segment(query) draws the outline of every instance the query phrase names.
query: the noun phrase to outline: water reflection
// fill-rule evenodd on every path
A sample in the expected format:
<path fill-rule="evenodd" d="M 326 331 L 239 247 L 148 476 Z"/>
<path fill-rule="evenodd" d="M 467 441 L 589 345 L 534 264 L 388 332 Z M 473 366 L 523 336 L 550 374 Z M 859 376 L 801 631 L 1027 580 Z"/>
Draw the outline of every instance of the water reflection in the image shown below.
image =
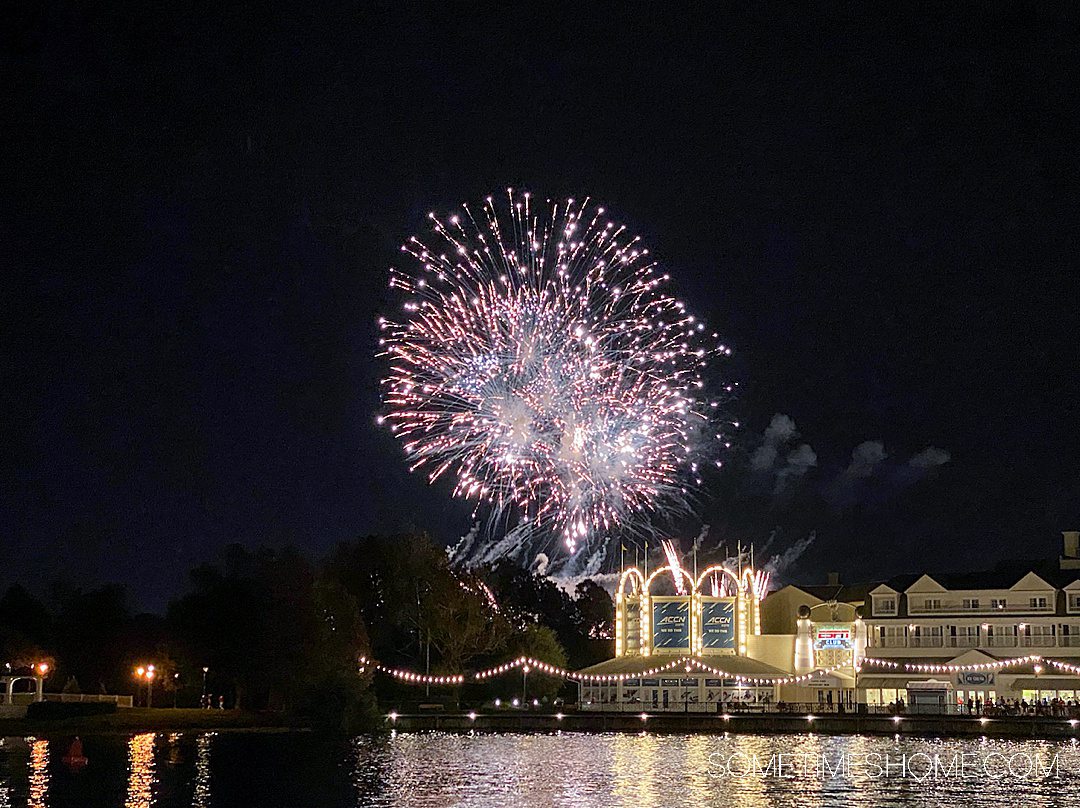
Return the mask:
<path fill-rule="evenodd" d="M 835 736 L 807 733 L 783 735 L 667 735 L 650 732 L 639 734 L 408 734 L 359 738 L 344 746 L 303 734 L 195 734 L 90 738 L 85 740 L 90 765 L 75 771 L 59 764 L 55 749 L 65 749 L 68 741 L 10 737 L 0 744 L 0 808 L 87 806 L 94 808 L 291 808 L 310 805 L 328 808 L 407 804 L 420 807 L 531 805 L 594 806 L 710 805 L 863 808 L 944 805 L 985 808 L 989 806 L 1080 806 L 1080 746 L 1074 741 Z M 923 779 L 897 774 L 897 761 L 942 759 L 946 765 L 964 754 L 976 768 Z M 1060 756 L 1057 771 L 1024 776 L 1024 760 L 1038 756 L 1045 764 Z M 866 761 L 890 755 L 892 770 L 884 775 Z M 978 765 L 993 756 L 989 776 Z M 1008 776 L 1009 764 L 1020 771 L 1020 776 Z"/>
<path fill-rule="evenodd" d="M 128 762 L 129 772 L 127 794 L 124 808 L 150 808 L 153 804 L 153 792 L 155 764 L 154 755 L 155 733 L 145 733 L 131 737 L 128 744 Z"/>
<path fill-rule="evenodd" d="M 685 756 L 683 764 L 683 774 L 686 783 L 688 802 L 693 805 L 705 804 L 710 799 L 715 783 L 710 776 L 712 758 L 712 754 L 715 750 L 716 737 L 698 735 L 689 737 L 685 750 Z"/>
<path fill-rule="evenodd" d="M 205 733 L 198 736 L 196 744 L 195 780 L 193 793 L 192 808 L 209 808 L 211 795 L 210 780 L 210 756 L 213 739 L 213 733 Z"/>
<path fill-rule="evenodd" d="M 29 738 L 27 740 L 30 747 L 30 757 L 29 762 L 30 768 L 29 779 L 28 808 L 44 808 L 46 796 L 49 788 L 49 742 L 43 739 Z"/>
<path fill-rule="evenodd" d="M 619 735 L 613 737 L 614 754 L 612 776 L 614 795 L 618 804 L 628 806 L 647 806 L 656 804 L 655 762 L 656 738 L 643 733 L 639 736 Z"/>

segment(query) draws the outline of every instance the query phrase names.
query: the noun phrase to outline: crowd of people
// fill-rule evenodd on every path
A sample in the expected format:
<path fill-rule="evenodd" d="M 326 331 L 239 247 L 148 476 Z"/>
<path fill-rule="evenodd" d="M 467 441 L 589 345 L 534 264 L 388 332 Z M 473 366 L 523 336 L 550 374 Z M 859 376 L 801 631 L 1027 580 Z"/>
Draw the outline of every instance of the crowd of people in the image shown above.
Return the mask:
<path fill-rule="evenodd" d="M 996 716 L 1036 715 L 1041 716 L 1069 718 L 1080 718 L 1080 702 L 1074 699 L 1046 698 L 1029 700 L 1023 699 L 1006 699 L 999 697 L 994 700 L 968 699 L 964 707 L 967 714 L 975 715 Z"/>

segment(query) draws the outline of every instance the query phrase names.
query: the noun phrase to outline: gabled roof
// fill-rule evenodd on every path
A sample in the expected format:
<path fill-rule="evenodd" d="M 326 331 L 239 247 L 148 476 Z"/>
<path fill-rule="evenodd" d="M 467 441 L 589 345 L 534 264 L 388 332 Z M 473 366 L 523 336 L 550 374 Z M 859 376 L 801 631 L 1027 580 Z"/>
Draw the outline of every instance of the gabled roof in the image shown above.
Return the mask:
<path fill-rule="evenodd" d="M 1016 583 L 1012 585 L 1011 589 L 1016 589 L 1020 588 L 1029 589 L 1033 587 L 1042 588 L 1053 588 L 1053 584 L 1043 578 L 1032 570 L 1020 578 Z"/>
<path fill-rule="evenodd" d="M 1080 570 L 1061 570 L 1057 559 L 1043 561 L 1021 560 L 1011 560 L 999 562 L 990 569 L 979 572 L 951 573 L 928 573 L 927 575 L 947 590 L 1010 589 L 1032 572 L 1048 584 L 1057 588 L 1063 588 L 1068 584 L 1080 579 Z M 895 576 L 884 583 L 899 592 L 904 592 L 923 576 L 923 574 L 907 574 Z"/>
<path fill-rule="evenodd" d="M 679 658 L 668 655 L 636 656 L 627 655 L 613 658 L 583 669 L 579 673 L 588 675 L 637 674 L 660 667 Z M 764 663 L 748 657 L 726 655 L 707 658 L 707 663 L 711 666 L 732 674 L 751 676 L 766 676 L 785 675 L 786 672 Z M 654 675 L 659 676 L 682 676 L 686 673 L 681 665 Z M 702 671 L 693 665 L 690 675 L 702 675 Z"/>
<path fill-rule="evenodd" d="M 865 602 L 871 590 L 878 586 L 877 582 L 846 585 L 816 585 L 790 584 L 794 587 L 824 602 L 835 601 L 845 603 L 858 603 Z"/>
<path fill-rule="evenodd" d="M 903 593 L 920 578 L 923 577 L 922 574 L 903 574 L 891 578 L 880 584 L 898 593 Z"/>
<path fill-rule="evenodd" d="M 945 664 L 958 665 L 984 664 L 996 662 L 999 658 L 994 656 L 979 649 L 969 649 L 951 659 Z"/>
<path fill-rule="evenodd" d="M 908 587 L 908 591 L 914 590 L 920 593 L 933 593 L 946 591 L 947 587 L 943 586 L 935 577 L 928 574 L 924 574 Z"/>
<path fill-rule="evenodd" d="M 863 603 L 872 589 L 876 588 L 877 582 L 872 583 L 849 583 L 814 585 L 807 585 L 796 583 L 796 587 L 826 603 L 833 601 L 840 603 Z"/>

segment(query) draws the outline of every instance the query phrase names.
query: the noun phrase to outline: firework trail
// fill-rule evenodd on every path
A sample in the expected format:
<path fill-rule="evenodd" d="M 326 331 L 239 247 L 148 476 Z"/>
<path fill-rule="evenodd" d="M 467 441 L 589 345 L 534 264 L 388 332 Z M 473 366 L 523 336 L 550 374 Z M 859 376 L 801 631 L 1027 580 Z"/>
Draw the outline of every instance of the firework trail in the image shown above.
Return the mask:
<path fill-rule="evenodd" d="M 471 553 L 490 556 L 493 546 L 510 555 L 533 553 L 560 537 L 572 554 L 582 543 L 596 551 L 609 536 L 655 536 L 659 522 L 689 513 L 703 464 L 714 463 L 727 438 L 717 416 L 719 401 L 706 399 L 702 374 L 709 358 L 732 353 L 665 288 L 670 279 L 640 242 L 586 200 L 537 204 L 529 195 L 508 191 L 506 206 L 489 199 L 475 210 L 467 205 L 446 219 L 430 215 L 433 231 L 427 242 L 413 236 L 402 248 L 408 267 L 391 269 L 390 286 L 404 297 L 399 315 L 381 319 L 380 355 L 390 364 L 382 389 L 384 411 L 380 418 L 403 445 L 412 470 L 423 470 L 431 483 L 446 475 L 453 479 L 453 495 L 475 500 L 486 511 L 489 540 L 469 539 Z"/>

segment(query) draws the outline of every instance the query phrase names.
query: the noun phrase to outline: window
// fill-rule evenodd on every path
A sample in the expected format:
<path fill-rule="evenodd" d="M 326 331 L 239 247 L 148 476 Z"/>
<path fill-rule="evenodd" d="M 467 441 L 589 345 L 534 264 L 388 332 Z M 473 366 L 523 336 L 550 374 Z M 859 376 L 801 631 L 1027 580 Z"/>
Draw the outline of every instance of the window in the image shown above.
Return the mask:
<path fill-rule="evenodd" d="M 1029 600 L 1029 604 L 1030 608 L 1035 609 L 1043 609 L 1047 607 L 1047 597 L 1031 597 Z"/>
<path fill-rule="evenodd" d="M 990 602 L 991 609 L 1000 610 L 1004 610 L 1006 607 L 1006 599 L 1000 599 L 992 598 Z"/>
<path fill-rule="evenodd" d="M 950 630 L 951 635 L 950 644 L 953 647 L 976 647 L 978 644 L 979 630 L 979 626 L 960 625 L 962 626 L 952 626 Z"/>
<path fill-rule="evenodd" d="M 906 630 L 904 626 L 877 626 L 877 639 L 876 644 L 880 647 L 904 647 L 907 645 Z"/>
<path fill-rule="evenodd" d="M 941 600 L 936 598 L 932 599 L 924 599 L 924 608 L 927 610 L 939 610 L 941 607 Z"/>
<path fill-rule="evenodd" d="M 1080 593 L 1070 592 L 1068 598 L 1068 605 L 1070 610 L 1080 610 Z"/>
<path fill-rule="evenodd" d="M 880 597 L 875 599 L 876 612 L 879 614 L 896 614 L 896 601 L 895 597 Z"/>
<path fill-rule="evenodd" d="M 980 608 L 980 598 L 965 598 L 963 601 L 963 607 L 966 609 L 974 609 L 976 610 Z"/>

